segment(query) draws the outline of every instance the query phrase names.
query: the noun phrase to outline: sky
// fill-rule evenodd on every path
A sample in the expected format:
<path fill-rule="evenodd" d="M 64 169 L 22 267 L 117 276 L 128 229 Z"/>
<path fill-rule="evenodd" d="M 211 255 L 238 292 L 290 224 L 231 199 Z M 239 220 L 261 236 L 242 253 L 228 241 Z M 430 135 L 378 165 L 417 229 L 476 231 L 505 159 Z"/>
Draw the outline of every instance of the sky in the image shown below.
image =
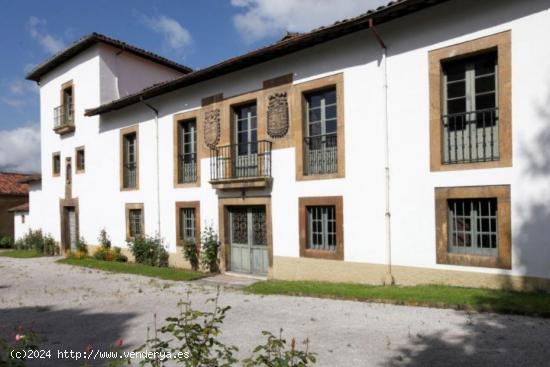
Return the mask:
<path fill-rule="evenodd" d="M 25 74 L 34 67 L 88 33 L 99 32 L 156 53 L 195 69 L 202 68 L 226 59 L 275 42 L 287 32 L 303 32 L 343 19 L 355 16 L 388 2 L 388 0 L 149 0 L 47 0 L 0 0 L 0 47 L 2 51 L 0 58 L 0 171 L 38 172 L 40 167 L 39 104 L 39 91 L 35 83 L 24 79 Z"/>

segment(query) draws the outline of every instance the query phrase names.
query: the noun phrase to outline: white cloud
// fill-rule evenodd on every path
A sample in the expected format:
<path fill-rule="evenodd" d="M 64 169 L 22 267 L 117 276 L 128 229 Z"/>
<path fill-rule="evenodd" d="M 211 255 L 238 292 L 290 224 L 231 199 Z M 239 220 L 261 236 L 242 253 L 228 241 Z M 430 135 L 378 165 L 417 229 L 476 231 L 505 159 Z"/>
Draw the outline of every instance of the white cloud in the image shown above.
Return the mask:
<path fill-rule="evenodd" d="M 1 101 L 7 105 L 14 108 L 18 108 L 22 107 L 27 103 L 22 99 L 18 98 L 4 97 L 0 97 L 0 101 Z"/>
<path fill-rule="evenodd" d="M 308 31 L 320 26 L 328 25 L 336 21 L 356 16 L 388 2 L 388 0 L 341 0 L 337 2 L 333 0 L 243 0 L 231 0 L 231 4 L 235 7 L 239 8 L 243 11 L 233 17 L 233 21 L 236 28 L 243 39 L 249 43 L 265 38 L 283 35 L 285 31 L 300 32 Z"/>
<path fill-rule="evenodd" d="M 24 95 L 28 92 L 36 93 L 40 92 L 38 87 L 35 83 L 27 82 L 29 81 L 18 80 L 14 80 L 8 84 L 8 90 L 9 90 L 11 94 L 19 96 Z"/>
<path fill-rule="evenodd" d="M 191 44 L 192 40 L 190 32 L 174 19 L 163 15 L 149 17 L 149 16 L 137 14 L 144 24 L 153 31 L 162 35 L 166 46 L 175 51 L 181 52 Z"/>
<path fill-rule="evenodd" d="M 57 38 L 43 30 L 44 26 L 48 23 L 45 20 L 32 16 L 29 18 L 28 24 L 29 32 L 32 38 L 34 39 L 42 46 L 43 50 L 49 53 L 55 53 L 65 48 L 65 43 L 61 39 Z"/>
<path fill-rule="evenodd" d="M 4 130 L 0 131 L 0 170 L 4 171 L 27 172 L 40 172 L 40 130 L 37 124 L 28 126 L 20 127 L 10 130 Z"/>

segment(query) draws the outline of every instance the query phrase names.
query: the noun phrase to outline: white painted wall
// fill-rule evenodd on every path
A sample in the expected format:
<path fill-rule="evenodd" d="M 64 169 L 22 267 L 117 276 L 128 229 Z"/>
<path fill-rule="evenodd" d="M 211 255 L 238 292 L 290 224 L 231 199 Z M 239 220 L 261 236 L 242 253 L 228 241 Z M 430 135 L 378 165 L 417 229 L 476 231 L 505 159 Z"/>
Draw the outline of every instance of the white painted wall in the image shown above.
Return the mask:
<path fill-rule="evenodd" d="M 550 139 L 546 126 L 550 121 L 550 46 L 545 38 L 550 32 L 549 0 L 484 2 L 456 0 L 378 27 L 388 50 L 392 233 L 392 256 L 394 264 L 442 269 L 550 277 L 549 223 L 550 219 L 550 160 L 544 152 Z M 344 195 L 345 261 L 384 263 L 384 192 L 381 52 L 372 35 L 365 31 L 153 99 L 149 102 L 159 109 L 160 179 L 160 231 L 171 252 L 175 250 L 175 201 L 201 200 L 201 224 L 218 226 L 218 196 L 209 183 L 209 161 L 201 161 L 201 184 L 199 188 L 174 189 L 172 184 L 173 114 L 198 108 L 202 97 L 221 92 L 227 97 L 259 89 L 263 80 L 292 72 L 297 83 L 340 72 L 344 72 L 344 91 L 346 158 L 346 175 L 344 179 L 295 182 L 295 148 L 273 151 L 272 225 L 275 256 L 298 256 L 298 197 Z M 96 106 L 115 95 L 107 90 L 112 61 L 101 50 L 91 49 L 67 64 L 41 88 L 43 190 L 41 195 L 31 195 L 32 224 L 59 237 L 59 198 L 63 193 L 63 178 L 51 178 L 51 153 L 60 149 L 63 157 L 74 154 L 74 146 L 86 145 L 86 174 L 74 175 L 73 191 L 80 201 L 80 233 L 90 243 L 95 243 L 100 230 L 105 226 L 115 245 L 123 246 L 125 237 L 124 203 L 144 202 L 146 232 L 153 235 L 157 230 L 155 127 L 152 112 L 140 104 L 99 117 L 83 118 L 82 109 Z M 429 169 L 429 123 L 428 54 L 430 50 L 504 31 L 512 30 L 512 54 L 513 168 L 431 173 Z M 512 184 L 513 270 L 502 270 L 440 265 L 435 264 L 435 233 L 434 188 L 444 186 L 497 185 Z M 128 192 L 119 191 L 119 129 L 139 123 L 140 190 Z M 59 84 L 74 78 L 77 109 L 77 128 L 74 137 L 59 137 L 51 131 L 51 113 L 59 92 Z"/>
<path fill-rule="evenodd" d="M 19 212 L 14 212 L 14 240 L 17 240 L 24 236 L 28 231 L 30 227 L 28 222 L 29 216 L 29 212 L 23 211 L 17 211 Z"/>

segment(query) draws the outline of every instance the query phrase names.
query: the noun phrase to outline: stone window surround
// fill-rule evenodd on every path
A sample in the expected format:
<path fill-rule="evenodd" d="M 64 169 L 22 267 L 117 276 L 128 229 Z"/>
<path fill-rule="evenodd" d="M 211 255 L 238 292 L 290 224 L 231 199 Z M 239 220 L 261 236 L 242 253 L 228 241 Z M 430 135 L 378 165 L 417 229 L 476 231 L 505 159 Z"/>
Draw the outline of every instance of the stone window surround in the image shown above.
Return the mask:
<path fill-rule="evenodd" d="M 144 204 L 142 203 L 126 203 L 125 206 L 125 216 L 126 240 L 133 240 L 134 238 L 130 236 L 130 218 L 129 214 L 130 210 L 141 210 L 141 225 L 144 236 L 145 234 L 145 230 L 144 219 L 145 215 L 144 208 Z"/>
<path fill-rule="evenodd" d="M 176 246 L 181 246 L 180 242 L 181 238 L 181 234 L 180 232 L 181 228 L 180 223 L 181 209 L 186 209 L 191 208 L 195 210 L 195 231 L 197 243 L 197 246 L 200 246 L 201 229 L 200 222 L 200 201 L 179 201 L 175 203 L 176 233 Z"/>
<path fill-rule="evenodd" d="M 75 173 L 77 174 L 84 173 L 85 171 L 85 164 L 86 160 L 85 153 L 85 146 L 80 146 L 75 148 Z M 79 155 L 81 151 L 84 155 L 84 165 L 82 168 L 79 163 L 80 163 L 79 156 Z"/>
<path fill-rule="evenodd" d="M 139 156 L 140 158 L 139 149 L 139 125 L 135 125 L 120 129 L 119 148 L 119 163 L 120 191 L 132 191 L 139 190 L 140 180 L 140 169 Z M 135 149 L 136 149 L 135 155 L 136 157 L 136 183 L 135 187 L 124 187 L 124 139 L 125 135 L 135 133 L 136 137 Z"/>

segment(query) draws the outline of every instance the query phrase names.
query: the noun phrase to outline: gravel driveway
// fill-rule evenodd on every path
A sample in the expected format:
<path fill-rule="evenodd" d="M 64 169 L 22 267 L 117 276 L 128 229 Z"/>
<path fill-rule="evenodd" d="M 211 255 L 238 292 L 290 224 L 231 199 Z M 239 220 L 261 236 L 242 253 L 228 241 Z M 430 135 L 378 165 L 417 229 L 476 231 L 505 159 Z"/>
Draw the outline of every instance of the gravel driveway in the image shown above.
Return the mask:
<path fill-rule="evenodd" d="M 282 326 L 287 337 L 295 337 L 299 340 L 310 338 L 310 349 L 318 353 L 318 366 L 550 366 L 550 320 L 524 317 L 487 314 L 472 314 L 456 311 L 332 300 L 278 296 L 258 296 L 245 294 L 238 290 L 226 288 L 222 292 L 220 304 L 232 306 L 223 328 L 223 340 L 240 347 L 239 357 L 248 355 L 251 349 L 262 341 L 261 330 L 277 331 Z M 176 306 L 188 290 L 192 290 L 192 302 L 197 307 L 202 307 L 204 300 L 215 294 L 217 288 L 201 283 L 170 282 L 132 275 L 114 274 L 54 263 L 54 258 L 22 259 L 0 258 L 0 332 L 8 336 L 17 325 L 32 326 L 45 340 L 41 346 L 57 354 L 57 350 L 83 351 L 87 344 L 106 351 L 119 338 L 123 339 L 129 350 L 143 343 L 156 312 L 158 321 L 177 313 Z M 83 362 L 52 359 L 29 365 L 82 366 Z"/>

